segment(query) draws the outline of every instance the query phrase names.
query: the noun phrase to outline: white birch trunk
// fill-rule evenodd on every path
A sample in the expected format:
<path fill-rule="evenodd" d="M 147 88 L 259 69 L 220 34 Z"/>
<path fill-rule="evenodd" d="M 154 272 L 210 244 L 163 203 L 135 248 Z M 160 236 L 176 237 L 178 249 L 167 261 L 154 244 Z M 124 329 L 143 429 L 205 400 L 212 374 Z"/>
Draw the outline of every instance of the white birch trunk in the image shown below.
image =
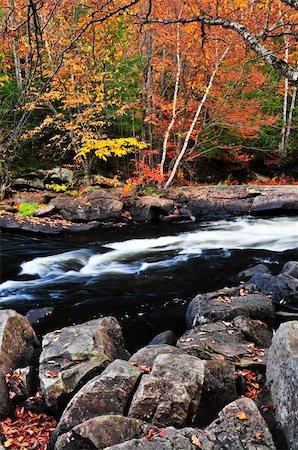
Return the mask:
<path fill-rule="evenodd" d="M 204 94 L 198 106 L 195 114 L 186 136 L 184 141 L 183 146 L 176 160 L 170 176 L 165 185 L 165 190 L 169 187 L 173 180 L 177 172 L 180 163 L 187 149 L 188 144 L 190 138 L 198 119 L 201 112 L 203 106 L 208 96 L 209 92 L 212 87 L 216 74 L 224 57 L 225 57 L 229 50 L 229 48 L 227 48 L 220 58 L 211 76 L 208 84 Z"/>

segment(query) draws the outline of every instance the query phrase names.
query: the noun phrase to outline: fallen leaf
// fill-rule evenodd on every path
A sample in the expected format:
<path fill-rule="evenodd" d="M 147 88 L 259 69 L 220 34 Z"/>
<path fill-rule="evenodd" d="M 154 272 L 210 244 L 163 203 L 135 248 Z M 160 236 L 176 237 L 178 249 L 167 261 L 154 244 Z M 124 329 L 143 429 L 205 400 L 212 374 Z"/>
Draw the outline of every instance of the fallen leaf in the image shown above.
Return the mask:
<path fill-rule="evenodd" d="M 165 431 L 163 429 L 159 434 L 159 436 L 164 437 L 167 435 Z"/>
<path fill-rule="evenodd" d="M 12 438 L 10 438 L 3 443 L 5 444 L 3 444 L 5 448 L 9 448 L 13 443 L 14 439 Z"/>
<path fill-rule="evenodd" d="M 45 375 L 46 377 L 51 378 L 56 378 L 59 374 L 59 372 L 57 371 L 48 371 L 50 372 L 46 372 Z"/>
<path fill-rule="evenodd" d="M 244 411 L 237 411 L 239 412 L 235 412 L 237 413 L 235 414 L 238 419 L 244 421 L 244 420 L 248 420 L 248 417 Z"/>
<path fill-rule="evenodd" d="M 262 440 L 263 435 L 262 434 L 261 432 L 257 432 L 256 431 L 255 436 L 257 440 Z"/>
<path fill-rule="evenodd" d="M 201 448 L 202 443 L 201 442 L 199 438 L 197 436 L 193 435 L 192 434 L 191 439 L 192 443 L 196 446 L 200 448 Z"/>

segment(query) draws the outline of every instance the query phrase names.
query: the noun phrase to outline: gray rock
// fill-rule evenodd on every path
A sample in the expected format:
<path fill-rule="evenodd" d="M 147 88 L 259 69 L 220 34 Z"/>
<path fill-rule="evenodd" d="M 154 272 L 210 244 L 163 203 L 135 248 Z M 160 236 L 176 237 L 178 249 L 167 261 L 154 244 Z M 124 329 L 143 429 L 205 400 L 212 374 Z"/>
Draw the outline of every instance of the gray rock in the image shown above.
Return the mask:
<path fill-rule="evenodd" d="M 0 416 L 8 416 L 11 412 L 11 400 L 9 397 L 9 391 L 8 386 L 5 381 L 5 375 L 9 373 L 10 375 L 15 369 L 33 365 L 38 362 L 38 356 L 40 349 L 39 343 L 34 331 L 26 318 L 12 310 L 2 310 L 0 313 L 0 400 Z"/>
<path fill-rule="evenodd" d="M 20 189 L 24 189 L 40 190 L 44 190 L 45 186 L 43 180 L 37 179 L 15 178 L 12 183 L 12 188 Z"/>
<path fill-rule="evenodd" d="M 145 196 L 137 198 L 131 203 L 127 205 L 127 209 L 130 213 L 134 221 L 140 222 L 151 221 L 155 219 L 159 219 L 160 217 L 165 216 L 174 208 L 174 202 L 169 199 L 152 196 Z"/>
<path fill-rule="evenodd" d="M 56 435 L 69 431 L 74 427 L 94 417 L 102 415 L 123 415 L 126 410 L 137 383 L 142 373 L 138 368 L 133 366 L 126 361 L 118 360 L 114 360 L 105 370 L 102 374 L 92 379 L 79 390 L 68 404 L 62 415 L 60 420 L 57 426 Z"/>
<path fill-rule="evenodd" d="M 200 448 L 204 450 L 222 450 L 226 449 L 231 450 L 276 450 L 270 433 L 265 422 L 253 401 L 247 398 L 243 398 L 233 402 L 228 405 L 219 413 L 219 417 L 208 427 L 204 430 L 200 430 L 191 428 L 185 428 L 180 430 L 170 427 L 166 428 L 150 440 L 144 439 L 135 439 L 116 445 L 107 448 L 104 450 L 196 450 Z"/>
<path fill-rule="evenodd" d="M 287 304 L 292 305 L 290 304 L 298 305 L 298 279 L 288 274 L 283 273 L 275 276 L 268 274 L 256 274 L 246 283 L 245 287 L 248 289 L 253 289 L 254 287 L 264 294 L 267 295 L 271 295 L 273 302 L 278 303 L 283 305 Z"/>
<path fill-rule="evenodd" d="M 259 212 L 271 210 L 298 210 L 298 203 L 297 192 L 294 194 L 285 196 L 283 191 L 281 190 L 275 192 L 277 193 L 269 196 L 261 195 L 255 198 L 252 205 L 251 212 Z"/>
<path fill-rule="evenodd" d="M 204 427 L 212 422 L 217 416 L 220 411 L 223 407 L 237 399 L 235 365 L 227 361 L 215 360 L 207 360 L 205 363 L 204 382 L 200 404 L 195 418 L 194 423 L 197 427 Z"/>
<path fill-rule="evenodd" d="M 56 209 L 55 205 L 51 204 L 49 204 L 47 205 L 39 208 L 34 212 L 34 216 L 39 217 L 43 217 L 49 215 Z"/>
<path fill-rule="evenodd" d="M 237 316 L 233 321 L 234 326 L 242 333 L 247 340 L 254 343 L 258 347 L 263 348 L 267 348 L 270 346 L 272 338 L 272 332 L 263 322 L 259 321 L 253 320 L 245 316 Z"/>
<path fill-rule="evenodd" d="M 170 330 L 168 330 L 161 333 L 156 336 L 150 341 L 148 345 L 160 345 L 165 344 L 175 346 L 177 341 L 177 336 Z"/>
<path fill-rule="evenodd" d="M 142 439 L 135 439 L 116 445 L 107 448 L 104 450 L 198 450 L 198 445 L 194 444 L 194 438 L 198 439 L 201 444 L 201 448 L 204 450 L 213 450 L 213 444 L 202 430 L 199 430 L 191 428 L 185 428 L 178 430 L 172 427 L 166 427 L 161 433 L 157 434 L 150 440 L 144 438 Z"/>
<path fill-rule="evenodd" d="M 219 417 L 205 429 L 206 433 L 213 445 L 212 449 L 217 450 L 223 449 L 236 450 L 274 450 L 275 448 L 271 434 L 255 403 L 250 398 L 241 398 L 229 404 L 219 413 Z"/>
<path fill-rule="evenodd" d="M 164 344 L 159 345 L 149 345 L 140 349 L 130 357 L 129 361 L 134 362 L 140 365 L 147 365 L 151 368 L 156 358 L 159 354 L 179 354 L 183 353 L 177 348 L 170 345 Z"/>
<path fill-rule="evenodd" d="M 266 362 L 263 350 L 256 349 L 253 343 L 247 341 L 239 330 L 233 326 L 231 322 L 218 322 L 210 324 L 206 324 L 187 331 L 177 342 L 177 347 L 189 354 L 205 360 L 228 360 L 241 367 L 253 366 L 255 362 L 259 364 Z M 255 358 L 256 350 L 259 355 Z"/>
<path fill-rule="evenodd" d="M 119 415 L 111 415 L 107 416 L 103 416 L 95 417 L 81 424 L 76 426 L 70 431 L 59 437 L 55 446 L 55 450 L 102 450 L 109 446 L 127 441 L 136 438 L 142 437 L 150 432 L 159 430 L 148 424 L 136 419 L 124 417 Z"/>
<path fill-rule="evenodd" d="M 95 375 L 100 373 L 116 358 L 128 359 L 129 355 L 124 348 L 124 342 L 120 326 L 116 319 L 112 317 L 107 317 L 90 321 L 83 324 L 64 328 L 60 330 L 49 333 L 44 336 L 42 344 L 43 348 L 40 358 L 40 373 L 39 373 L 41 389 L 46 401 L 47 405 L 55 411 L 59 409 L 79 386 Z"/>
<path fill-rule="evenodd" d="M 74 176 L 74 172 L 68 168 L 56 167 L 56 168 L 46 171 L 45 180 L 47 183 L 51 183 L 51 182 L 55 183 L 59 182 L 60 183 L 64 183 L 68 184 L 72 183 Z"/>
<path fill-rule="evenodd" d="M 298 261 L 289 261 L 282 267 L 281 272 L 283 274 L 287 274 L 293 277 L 298 278 Z"/>
<path fill-rule="evenodd" d="M 284 432 L 291 450 L 298 450 L 298 391 L 297 387 L 298 383 L 298 321 L 291 322 L 283 323 L 279 328 L 273 337 L 272 344 L 269 350 L 267 370 L 267 384 L 270 389 L 275 411 L 276 418 Z"/>
<path fill-rule="evenodd" d="M 254 319 L 259 319 L 269 324 L 274 324 L 275 312 L 271 300 L 263 294 L 256 292 L 255 286 L 243 288 L 243 287 L 224 288 L 214 292 L 197 295 L 189 304 L 186 314 L 186 321 L 188 328 L 204 323 L 215 322 L 219 320 L 229 321 L 240 315 L 244 315 Z"/>
<path fill-rule="evenodd" d="M 186 355 L 162 354 L 155 359 L 152 370 L 150 375 L 144 375 L 132 400 L 128 415 L 132 417 L 140 419 L 161 427 L 170 425 L 177 426 L 181 426 L 185 425 L 187 419 L 192 419 L 195 414 L 200 401 L 204 377 L 204 363 L 197 358 Z"/>
<path fill-rule="evenodd" d="M 241 280 L 245 280 L 245 281 L 249 279 L 258 273 L 271 273 L 269 268 L 266 265 L 262 264 L 257 264 L 257 265 L 250 267 L 238 273 L 237 277 Z"/>

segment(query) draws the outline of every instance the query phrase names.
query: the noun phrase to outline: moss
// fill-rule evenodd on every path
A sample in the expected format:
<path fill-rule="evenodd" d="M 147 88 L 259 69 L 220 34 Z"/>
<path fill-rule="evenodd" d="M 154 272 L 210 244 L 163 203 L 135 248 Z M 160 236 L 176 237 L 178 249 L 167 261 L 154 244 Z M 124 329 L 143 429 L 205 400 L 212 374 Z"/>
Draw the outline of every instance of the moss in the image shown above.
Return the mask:
<path fill-rule="evenodd" d="M 18 214 L 20 214 L 26 216 L 30 216 L 34 215 L 35 211 L 38 209 L 39 205 L 36 203 L 21 203 L 19 207 Z"/>

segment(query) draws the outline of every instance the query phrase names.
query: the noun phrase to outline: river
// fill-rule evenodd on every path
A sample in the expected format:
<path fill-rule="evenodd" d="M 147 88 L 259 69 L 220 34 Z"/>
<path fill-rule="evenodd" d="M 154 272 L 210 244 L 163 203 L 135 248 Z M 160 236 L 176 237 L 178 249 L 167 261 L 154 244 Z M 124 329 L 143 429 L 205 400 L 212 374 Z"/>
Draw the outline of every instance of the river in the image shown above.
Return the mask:
<path fill-rule="evenodd" d="M 49 307 L 52 312 L 34 325 L 39 334 L 69 325 L 112 314 L 118 319 L 123 329 L 128 348 L 133 350 L 145 344 L 156 334 L 167 329 L 172 329 L 179 334 L 185 330 L 184 315 L 188 303 L 196 294 L 238 284 L 237 273 L 249 266 L 261 263 L 268 264 L 273 274 L 277 274 L 284 263 L 289 260 L 297 259 L 298 235 L 297 217 L 281 217 L 272 218 L 241 217 L 236 219 L 202 223 L 192 222 L 172 224 L 162 223 L 143 226 L 112 227 L 86 233 L 63 236 L 35 237 L 3 232 L 1 241 L 1 264 L 0 307 L 14 309 L 23 314 L 38 308 Z"/>

